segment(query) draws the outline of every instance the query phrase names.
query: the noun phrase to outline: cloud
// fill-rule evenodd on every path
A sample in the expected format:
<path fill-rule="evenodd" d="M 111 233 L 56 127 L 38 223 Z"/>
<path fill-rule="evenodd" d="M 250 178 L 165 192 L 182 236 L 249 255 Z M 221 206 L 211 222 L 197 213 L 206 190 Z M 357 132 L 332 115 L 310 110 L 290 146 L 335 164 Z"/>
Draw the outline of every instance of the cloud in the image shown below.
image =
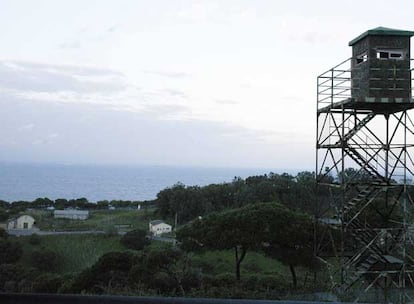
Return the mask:
<path fill-rule="evenodd" d="M 178 79 L 183 78 L 187 78 L 191 76 L 189 73 L 183 72 L 164 71 L 158 70 L 144 70 L 143 73 L 156 75 L 169 78 L 174 78 Z"/>
<path fill-rule="evenodd" d="M 190 108 L 180 105 L 147 105 L 144 110 L 144 112 L 153 114 L 159 116 L 169 115 L 176 114 L 187 114 L 191 113 Z"/>
<path fill-rule="evenodd" d="M 109 27 L 104 31 L 108 32 L 112 32 L 116 31 L 119 27 L 120 26 L 114 25 Z"/>
<path fill-rule="evenodd" d="M 44 70 L 58 71 L 65 72 L 82 76 L 98 76 L 103 74 L 107 75 L 120 76 L 124 76 L 121 72 L 111 69 L 99 67 L 86 66 L 68 65 L 62 65 L 43 63 L 28 61 L 0 61 L 0 63 L 17 68 L 25 69 Z"/>
<path fill-rule="evenodd" d="M 28 124 L 26 124 L 19 127 L 18 128 L 19 131 L 32 131 L 34 129 L 35 125 L 32 123 Z"/>
<path fill-rule="evenodd" d="M 115 111 L 111 108 L 81 103 L 50 103 L 20 98 L 16 96 L 7 96 L 0 93 L 0 120 L 3 126 L 0 130 L 0 160 L 13 161 L 29 161 L 83 163 L 111 163 L 140 164 L 226 166 L 258 166 L 289 167 L 291 161 L 293 166 L 300 167 L 309 160 L 308 154 L 314 155 L 302 147 L 302 143 L 290 140 L 282 141 L 274 138 L 294 137 L 294 134 L 257 131 L 222 122 L 197 119 L 174 119 L 183 116 L 192 117 L 191 110 L 184 106 L 176 105 L 148 105 L 141 111 L 123 110 Z M 313 152 L 313 142 L 309 146 Z M 23 132 L 18 129 L 27 130 L 31 132 Z"/>
<path fill-rule="evenodd" d="M 64 66 L 12 61 L 0 61 L 0 80 L 1 78 L 0 88 L 4 89 L 15 90 L 19 92 L 46 92 L 51 93 L 64 92 L 91 93 L 93 92 L 106 93 L 116 92 L 125 89 L 126 84 L 121 74 L 114 71 L 94 68 L 86 68 L 71 66 Z"/>
<path fill-rule="evenodd" d="M 163 93 L 167 93 L 165 94 L 170 95 L 174 97 L 178 97 L 180 98 L 187 99 L 188 97 L 183 91 L 175 89 L 166 88 L 166 89 L 159 90 Z"/>
<path fill-rule="evenodd" d="M 239 102 L 235 100 L 227 99 L 216 99 L 215 102 L 219 104 L 226 105 L 234 105 L 239 104 Z"/>
<path fill-rule="evenodd" d="M 79 49 L 81 46 L 81 44 L 79 40 L 75 40 L 77 41 L 67 42 L 66 42 L 59 44 L 59 48 L 64 49 Z"/>

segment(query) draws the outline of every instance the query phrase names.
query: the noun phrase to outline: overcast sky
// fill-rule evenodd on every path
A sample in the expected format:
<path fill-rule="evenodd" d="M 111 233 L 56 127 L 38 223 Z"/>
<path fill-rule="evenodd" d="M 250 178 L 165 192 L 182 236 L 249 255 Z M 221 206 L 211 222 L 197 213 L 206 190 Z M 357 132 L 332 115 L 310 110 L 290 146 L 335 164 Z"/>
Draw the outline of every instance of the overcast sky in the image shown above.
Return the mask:
<path fill-rule="evenodd" d="M 315 106 L 316 76 L 352 55 L 348 42 L 366 30 L 380 26 L 410 30 L 414 30 L 414 1 L 361 1 L 199 0 L 130 0 L 90 0 L 10 1 L 0 0 L 0 161 L 100 164 L 116 164 L 282 168 L 287 169 L 313 169 L 315 156 Z"/>

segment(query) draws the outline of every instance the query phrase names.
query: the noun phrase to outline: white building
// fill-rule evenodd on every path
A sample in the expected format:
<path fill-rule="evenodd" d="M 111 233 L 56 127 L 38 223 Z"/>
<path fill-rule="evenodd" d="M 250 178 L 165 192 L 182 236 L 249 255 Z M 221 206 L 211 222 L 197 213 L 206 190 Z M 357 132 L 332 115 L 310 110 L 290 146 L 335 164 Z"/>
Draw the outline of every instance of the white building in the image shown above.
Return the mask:
<path fill-rule="evenodd" d="M 32 216 L 28 215 L 22 215 L 15 219 L 13 219 L 8 221 L 7 228 L 8 230 L 19 229 L 32 229 L 35 222 L 35 220 Z"/>
<path fill-rule="evenodd" d="M 89 211 L 72 209 L 66 209 L 64 210 L 54 210 L 54 218 L 63 218 L 75 220 L 85 220 L 89 218 Z"/>
<path fill-rule="evenodd" d="M 156 236 L 160 235 L 164 233 L 167 233 L 172 231 L 172 226 L 168 224 L 161 220 L 154 220 L 149 222 L 149 230 L 152 235 Z"/>

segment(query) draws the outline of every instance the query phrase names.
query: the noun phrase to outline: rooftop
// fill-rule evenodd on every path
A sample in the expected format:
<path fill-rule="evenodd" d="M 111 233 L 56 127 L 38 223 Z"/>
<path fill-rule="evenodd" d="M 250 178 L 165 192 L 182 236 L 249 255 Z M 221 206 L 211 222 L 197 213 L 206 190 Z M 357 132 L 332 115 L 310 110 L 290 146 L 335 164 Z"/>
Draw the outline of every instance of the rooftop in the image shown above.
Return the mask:
<path fill-rule="evenodd" d="M 77 214 L 88 215 L 89 213 L 89 211 L 82 210 L 70 209 L 67 209 L 63 210 L 54 210 L 54 213 L 57 214 Z"/>
<path fill-rule="evenodd" d="M 349 46 L 351 46 L 368 36 L 370 35 L 375 36 L 407 36 L 409 37 L 414 36 L 414 31 L 401 30 L 384 27 L 376 27 L 378 28 L 371 29 L 363 33 L 354 39 L 349 42 Z"/>
<path fill-rule="evenodd" d="M 162 220 L 152 220 L 154 221 L 150 221 L 151 226 L 152 225 L 156 225 L 164 223 L 164 221 Z"/>

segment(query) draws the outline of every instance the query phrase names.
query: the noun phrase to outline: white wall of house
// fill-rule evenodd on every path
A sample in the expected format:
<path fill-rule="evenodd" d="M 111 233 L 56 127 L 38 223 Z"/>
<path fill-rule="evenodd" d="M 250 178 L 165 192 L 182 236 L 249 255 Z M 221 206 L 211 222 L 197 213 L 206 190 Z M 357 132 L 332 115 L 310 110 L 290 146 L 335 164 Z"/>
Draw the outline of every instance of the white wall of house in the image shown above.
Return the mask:
<path fill-rule="evenodd" d="M 32 229 L 35 221 L 34 218 L 28 215 L 23 215 L 19 217 L 18 217 L 15 222 L 15 226 L 14 229 Z"/>
<path fill-rule="evenodd" d="M 161 223 L 157 224 L 154 225 L 150 223 L 150 231 L 153 235 L 157 236 L 163 234 L 163 233 L 167 233 L 172 231 L 172 226 L 165 223 Z"/>

